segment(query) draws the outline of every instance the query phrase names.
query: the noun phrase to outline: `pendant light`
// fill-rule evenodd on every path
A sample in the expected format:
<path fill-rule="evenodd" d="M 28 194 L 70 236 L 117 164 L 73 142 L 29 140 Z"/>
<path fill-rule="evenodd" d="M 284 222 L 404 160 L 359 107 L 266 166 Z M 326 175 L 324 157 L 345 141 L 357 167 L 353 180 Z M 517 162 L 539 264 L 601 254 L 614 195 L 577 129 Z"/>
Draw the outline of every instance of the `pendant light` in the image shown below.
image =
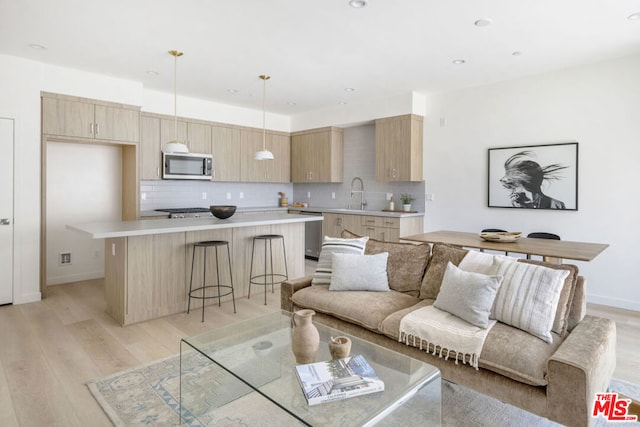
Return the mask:
<path fill-rule="evenodd" d="M 174 138 L 172 141 L 165 143 L 162 149 L 163 153 L 188 153 L 189 151 L 187 145 L 183 142 L 178 140 L 177 129 L 177 58 L 183 55 L 183 53 L 175 50 L 170 50 L 169 52 L 174 58 Z"/>
<path fill-rule="evenodd" d="M 271 77 L 266 75 L 260 75 L 259 78 L 263 80 L 263 144 L 262 151 L 257 151 L 254 156 L 254 160 L 274 160 L 274 154 L 270 151 L 266 150 L 266 81 Z"/>

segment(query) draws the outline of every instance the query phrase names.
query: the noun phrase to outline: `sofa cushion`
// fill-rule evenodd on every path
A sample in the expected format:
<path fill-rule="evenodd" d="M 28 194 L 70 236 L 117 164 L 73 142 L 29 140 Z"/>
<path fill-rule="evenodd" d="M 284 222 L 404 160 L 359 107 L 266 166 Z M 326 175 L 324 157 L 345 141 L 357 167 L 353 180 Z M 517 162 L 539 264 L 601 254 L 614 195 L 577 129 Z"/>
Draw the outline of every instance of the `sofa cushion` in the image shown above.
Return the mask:
<path fill-rule="evenodd" d="M 457 267 L 468 251 L 455 246 L 448 245 L 440 243 L 433 244 L 432 254 L 422 281 L 419 296 L 422 299 L 435 299 L 439 292 L 442 281 L 448 262 L 450 262 Z"/>
<path fill-rule="evenodd" d="M 566 337 L 562 337 L 552 332 L 552 342 L 548 344 L 528 333 L 497 321 L 487 336 L 479 360 L 479 367 L 499 374 L 520 382 L 535 386 L 546 386 L 548 382 L 546 377 L 547 373 L 547 361 L 555 352 Z M 433 304 L 434 299 L 425 299 L 413 306 L 403 309 L 391 314 L 383 320 L 380 326 L 380 332 L 386 336 L 395 340 L 399 340 L 399 329 L 401 319 L 408 313 L 423 307 Z"/>
<path fill-rule="evenodd" d="M 362 255 L 367 241 L 369 237 L 364 237 L 353 239 L 336 238 L 325 236 L 323 240 L 322 247 L 318 262 L 312 280 L 312 285 L 329 284 L 331 280 L 332 268 L 332 253 L 349 253 Z"/>
<path fill-rule="evenodd" d="M 332 276 L 329 291 L 390 291 L 387 278 L 387 263 L 388 253 L 384 253 L 372 255 L 339 254 L 335 253 L 332 256 Z"/>
<path fill-rule="evenodd" d="M 502 280 L 502 276 L 489 275 L 464 271 L 449 262 L 446 269 L 440 291 L 433 305 L 438 309 L 446 311 L 475 326 L 486 329 L 489 324 L 489 317 L 497 292 Z"/>
<path fill-rule="evenodd" d="M 558 270 L 565 270 L 569 271 L 569 275 L 566 278 L 561 291 L 552 330 L 554 332 L 561 335 L 565 333 L 569 327 L 569 317 L 576 290 L 578 274 L 579 272 L 577 266 L 569 264 L 553 264 L 532 260 L 521 259 L 518 261 L 530 264 L 539 265 Z"/>
<path fill-rule="evenodd" d="M 497 294 L 492 311 L 492 317 L 502 322 L 526 331 L 548 343 L 552 341 L 551 333 L 561 291 L 569 272 L 565 270 L 556 270 L 540 266 L 496 259 L 496 267 L 495 274 L 505 277 Z"/>
<path fill-rule="evenodd" d="M 487 336 L 479 360 L 479 366 L 518 381 L 535 386 L 546 386 L 548 382 L 546 377 L 547 373 L 547 361 L 553 355 L 564 340 L 560 335 L 551 332 L 551 342 L 547 343 L 522 330 L 497 322 Z"/>
<path fill-rule="evenodd" d="M 387 264 L 387 272 L 389 287 L 393 290 L 415 296 L 419 294 L 423 276 L 430 256 L 431 248 L 429 244 L 418 244 L 394 242 L 386 242 L 370 238 L 366 243 L 365 254 L 370 255 L 388 252 L 389 256 Z M 350 237 L 359 237 L 359 236 L 347 230 L 343 230 L 341 235 L 343 238 Z"/>
<path fill-rule="evenodd" d="M 380 323 L 388 316 L 393 313 L 416 304 L 420 299 L 397 291 L 384 292 L 350 291 L 336 292 L 329 291 L 329 285 L 320 285 L 304 288 L 293 294 L 292 301 L 298 307 L 311 309 L 334 316 L 341 319 L 358 325 L 378 333 Z"/>

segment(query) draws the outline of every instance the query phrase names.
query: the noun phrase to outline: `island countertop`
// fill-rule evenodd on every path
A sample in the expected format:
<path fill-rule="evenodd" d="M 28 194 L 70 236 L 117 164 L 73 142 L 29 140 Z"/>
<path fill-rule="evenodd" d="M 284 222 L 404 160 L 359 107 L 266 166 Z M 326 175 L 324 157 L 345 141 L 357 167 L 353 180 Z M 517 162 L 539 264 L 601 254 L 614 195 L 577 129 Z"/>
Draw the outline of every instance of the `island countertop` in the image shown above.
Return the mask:
<path fill-rule="evenodd" d="M 67 228 L 73 230 L 89 234 L 93 239 L 123 237 L 185 232 L 245 227 L 280 224 L 296 223 L 312 221 L 322 221 L 322 216 L 304 216 L 295 214 L 279 213 L 264 213 L 266 214 L 239 215 L 223 220 L 215 218 L 171 219 L 155 219 L 145 220 L 97 222 L 78 224 L 66 225 Z"/>

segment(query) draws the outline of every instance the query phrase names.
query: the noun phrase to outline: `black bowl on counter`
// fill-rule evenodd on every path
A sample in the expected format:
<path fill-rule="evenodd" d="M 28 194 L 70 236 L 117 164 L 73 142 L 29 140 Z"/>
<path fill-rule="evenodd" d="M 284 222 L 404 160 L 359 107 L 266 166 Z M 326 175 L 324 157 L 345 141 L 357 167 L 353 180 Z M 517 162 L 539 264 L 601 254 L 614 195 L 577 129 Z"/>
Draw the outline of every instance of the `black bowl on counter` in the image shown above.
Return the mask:
<path fill-rule="evenodd" d="M 236 206 L 232 205 L 211 205 L 210 208 L 211 213 L 217 218 L 222 219 L 226 219 L 230 217 L 234 214 L 236 210 Z"/>

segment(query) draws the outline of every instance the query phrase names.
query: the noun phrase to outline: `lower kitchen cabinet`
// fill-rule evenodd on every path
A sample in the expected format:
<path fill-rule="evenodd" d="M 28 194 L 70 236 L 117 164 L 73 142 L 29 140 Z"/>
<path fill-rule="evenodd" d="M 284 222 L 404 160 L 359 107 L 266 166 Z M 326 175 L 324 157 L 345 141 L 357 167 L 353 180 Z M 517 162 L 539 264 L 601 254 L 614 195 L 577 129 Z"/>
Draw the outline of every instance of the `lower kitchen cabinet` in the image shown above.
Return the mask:
<path fill-rule="evenodd" d="M 354 233 L 382 241 L 398 242 L 401 236 L 406 236 L 414 234 L 419 234 L 423 232 L 423 216 L 411 217 L 394 217 L 351 214 L 346 214 L 324 213 L 323 230 L 323 234 L 332 237 L 341 237 L 342 230 L 348 230 Z"/>

